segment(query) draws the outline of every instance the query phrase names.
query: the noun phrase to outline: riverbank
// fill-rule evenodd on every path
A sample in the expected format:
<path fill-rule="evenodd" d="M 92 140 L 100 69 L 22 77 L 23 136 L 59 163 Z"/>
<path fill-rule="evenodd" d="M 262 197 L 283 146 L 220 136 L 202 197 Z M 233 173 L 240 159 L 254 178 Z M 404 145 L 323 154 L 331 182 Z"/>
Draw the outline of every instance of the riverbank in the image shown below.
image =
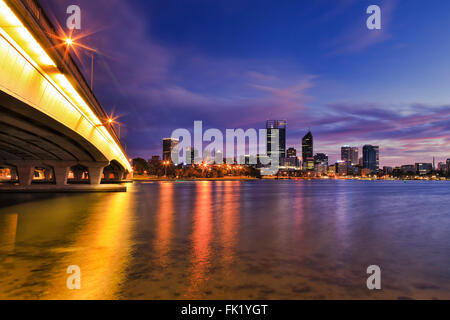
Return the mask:
<path fill-rule="evenodd" d="M 346 180 L 369 181 L 450 181 L 450 179 L 442 178 L 409 178 L 405 179 L 393 178 L 385 178 L 363 177 L 304 177 L 268 176 L 264 176 L 260 178 L 244 176 L 232 176 L 209 178 L 172 178 L 152 176 L 144 176 L 136 175 L 133 177 L 133 181 L 238 181 L 245 180 L 243 181 L 266 180 Z"/>
<path fill-rule="evenodd" d="M 142 176 L 136 175 L 133 177 L 133 181 L 239 181 L 243 180 L 247 181 L 252 180 L 259 180 L 259 179 L 255 177 L 241 176 L 228 176 L 224 177 L 206 178 L 169 178 L 165 177 L 149 176 Z"/>

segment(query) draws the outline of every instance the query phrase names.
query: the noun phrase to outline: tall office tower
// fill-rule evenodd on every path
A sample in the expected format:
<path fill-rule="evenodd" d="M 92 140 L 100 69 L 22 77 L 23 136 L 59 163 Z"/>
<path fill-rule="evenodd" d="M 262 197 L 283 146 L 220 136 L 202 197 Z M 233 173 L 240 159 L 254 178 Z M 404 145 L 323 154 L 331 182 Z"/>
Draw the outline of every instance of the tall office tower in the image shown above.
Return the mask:
<path fill-rule="evenodd" d="M 267 150 L 267 154 L 270 158 L 272 156 L 278 156 L 280 160 L 286 157 L 286 134 L 287 120 L 269 120 L 266 122 L 267 138 L 266 136 Z M 278 150 L 271 150 L 276 146 L 272 147 L 272 141 L 276 136 L 278 132 Z"/>
<path fill-rule="evenodd" d="M 347 145 L 346 145 L 342 147 L 341 148 L 341 160 L 349 163 L 352 165 L 358 165 L 359 159 L 359 152 L 357 147 L 351 147 Z"/>
<path fill-rule="evenodd" d="M 371 172 L 376 172 L 379 168 L 379 146 L 378 146 L 367 145 L 363 146 L 363 168 L 370 169 Z"/>
<path fill-rule="evenodd" d="M 303 166 L 304 170 L 314 170 L 314 166 L 313 145 L 313 137 L 311 131 L 307 131 L 309 132 L 302 138 L 302 154 Z"/>
<path fill-rule="evenodd" d="M 304 162 L 307 158 L 313 158 L 313 137 L 311 131 L 307 131 L 309 132 L 302 138 L 302 156 Z"/>
<path fill-rule="evenodd" d="M 350 154 L 350 146 L 346 145 L 341 147 L 341 161 L 348 162 L 350 162 L 351 155 Z"/>
<path fill-rule="evenodd" d="M 178 162 L 178 159 L 172 159 L 171 154 L 173 149 L 179 144 L 179 140 L 178 139 L 168 138 L 164 138 L 163 141 L 163 161 L 168 161 L 166 160 L 172 161 L 176 163 Z"/>

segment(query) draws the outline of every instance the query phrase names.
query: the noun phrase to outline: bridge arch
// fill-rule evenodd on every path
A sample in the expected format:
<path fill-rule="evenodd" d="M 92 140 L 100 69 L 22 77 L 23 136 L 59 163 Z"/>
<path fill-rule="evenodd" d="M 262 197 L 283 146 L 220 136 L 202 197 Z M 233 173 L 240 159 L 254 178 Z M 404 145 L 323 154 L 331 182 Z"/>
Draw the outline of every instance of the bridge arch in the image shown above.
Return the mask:
<path fill-rule="evenodd" d="M 108 166 L 103 169 L 103 173 L 102 180 L 103 183 L 109 183 L 121 181 L 126 180 L 129 172 L 116 160 L 112 160 Z"/>

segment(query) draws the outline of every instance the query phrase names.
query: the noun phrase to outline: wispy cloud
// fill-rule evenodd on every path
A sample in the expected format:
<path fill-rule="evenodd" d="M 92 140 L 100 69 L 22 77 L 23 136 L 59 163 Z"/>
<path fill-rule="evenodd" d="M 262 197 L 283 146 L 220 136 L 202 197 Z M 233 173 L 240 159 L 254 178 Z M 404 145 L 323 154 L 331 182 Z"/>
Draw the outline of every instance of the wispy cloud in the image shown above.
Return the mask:
<path fill-rule="evenodd" d="M 360 147 L 365 144 L 373 144 L 381 146 L 384 164 L 397 165 L 403 161 L 429 161 L 433 155 L 443 160 L 450 157 L 450 106 L 427 106 L 422 104 L 419 109 L 417 104 L 406 105 L 402 108 L 396 108 L 369 103 L 353 105 L 345 104 L 334 104 L 327 107 L 327 112 L 322 113 L 315 119 L 311 121 L 318 142 L 318 146 L 338 159 L 339 145 L 350 144 Z"/>

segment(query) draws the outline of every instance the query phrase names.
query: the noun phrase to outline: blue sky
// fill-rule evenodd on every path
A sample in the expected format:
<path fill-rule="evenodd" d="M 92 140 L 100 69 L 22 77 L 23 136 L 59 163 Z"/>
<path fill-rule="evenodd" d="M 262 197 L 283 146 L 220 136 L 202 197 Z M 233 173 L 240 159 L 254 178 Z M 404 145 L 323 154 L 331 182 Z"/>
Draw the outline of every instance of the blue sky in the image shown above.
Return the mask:
<path fill-rule="evenodd" d="M 392 0 L 378 1 L 353 0 L 239 1 L 111 0 L 76 1 L 50 0 L 45 3 L 64 27 L 65 9 L 70 4 L 79 4 L 82 10 L 82 32 L 97 32 L 81 40 L 103 53 L 96 60 L 95 92 L 105 109 L 120 116 L 123 138 L 130 156 L 150 157 L 161 152 L 161 140 L 177 128 L 192 128 L 194 120 L 203 120 L 205 127 L 224 128 L 263 128 L 266 119 L 288 119 L 288 146 L 299 148 L 302 135 L 311 127 L 315 138 L 315 152 L 326 152 L 332 160 L 338 159 L 341 145 L 348 144 L 360 147 L 364 144 L 380 144 L 382 165 L 397 165 L 431 160 L 434 155 L 439 162 L 450 157 L 450 72 L 449 1 Z M 382 12 L 382 30 L 366 29 L 366 8 L 372 4 L 380 5 Z M 88 62 L 82 61 L 85 71 L 89 74 Z"/>

